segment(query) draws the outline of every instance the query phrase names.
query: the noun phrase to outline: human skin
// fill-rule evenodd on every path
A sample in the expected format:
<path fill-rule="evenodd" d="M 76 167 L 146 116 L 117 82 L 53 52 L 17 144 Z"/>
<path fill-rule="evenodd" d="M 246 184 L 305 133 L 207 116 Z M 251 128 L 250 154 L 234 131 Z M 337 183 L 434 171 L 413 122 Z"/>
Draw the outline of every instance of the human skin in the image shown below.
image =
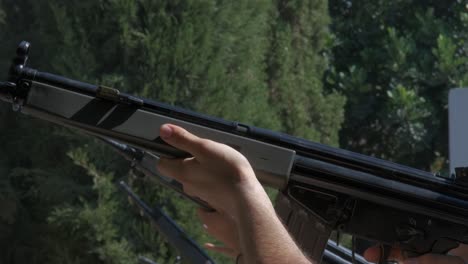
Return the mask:
<path fill-rule="evenodd" d="M 288 233 L 277 216 L 267 194 L 257 179 L 253 170 L 246 158 L 241 154 L 229 146 L 195 136 L 182 128 L 174 125 L 166 124 L 160 127 L 160 135 L 163 140 L 172 146 L 190 153 L 193 157 L 182 159 L 172 159 L 162 158 L 158 164 L 158 170 L 166 176 L 174 178 L 182 184 L 185 192 L 192 196 L 198 197 L 206 202 L 215 209 L 215 213 L 199 211 L 200 218 L 207 227 L 207 232 L 223 242 L 225 246 L 205 245 L 210 249 L 221 252 L 233 257 L 241 255 L 240 263 L 310 263 Z"/>
<path fill-rule="evenodd" d="M 394 248 L 389 255 L 389 259 L 393 260 L 397 260 L 403 264 L 461 264 L 468 263 L 468 245 L 462 245 L 452 250 L 446 255 L 431 254 L 427 254 L 414 258 L 403 258 L 401 252 L 398 248 Z M 367 261 L 372 262 L 378 262 L 380 257 L 380 247 L 375 246 L 368 249 L 364 252 L 364 256 Z"/>
<path fill-rule="evenodd" d="M 207 211 L 200 207 L 197 212 L 198 216 L 204 227 L 207 233 L 223 244 L 224 245 L 217 245 L 213 243 L 206 243 L 205 246 L 207 249 L 221 253 L 230 257 L 235 258 L 240 254 L 241 250 L 236 225 L 234 221 L 230 216 L 221 214 L 220 212 L 214 211 L 216 212 Z"/>

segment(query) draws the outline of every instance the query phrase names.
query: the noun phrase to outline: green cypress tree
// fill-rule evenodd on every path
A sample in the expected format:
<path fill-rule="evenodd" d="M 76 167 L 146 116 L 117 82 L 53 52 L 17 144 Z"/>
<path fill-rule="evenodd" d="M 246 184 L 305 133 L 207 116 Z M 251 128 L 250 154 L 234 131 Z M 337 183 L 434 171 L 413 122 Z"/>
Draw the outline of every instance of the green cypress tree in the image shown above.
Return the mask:
<path fill-rule="evenodd" d="M 336 145 L 338 140 L 338 131 L 343 120 L 343 113 L 344 97 L 333 91 L 325 91 L 322 86 L 322 76 L 327 67 L 327 60 L 325 56 L 326 46 L 326 41 L 329 36 L 328 28 L 329 20 L 327 9 L 327 1 L 320 0 L 306 1 L 290 1 L 276 0 L 271 29 L 271 46 L 267 56 L 268 64 L 268 81 L 270 96 L 270 104 L 274 106 L 281 123 L 281 129 L 287 133 L 324 143 Z"/>

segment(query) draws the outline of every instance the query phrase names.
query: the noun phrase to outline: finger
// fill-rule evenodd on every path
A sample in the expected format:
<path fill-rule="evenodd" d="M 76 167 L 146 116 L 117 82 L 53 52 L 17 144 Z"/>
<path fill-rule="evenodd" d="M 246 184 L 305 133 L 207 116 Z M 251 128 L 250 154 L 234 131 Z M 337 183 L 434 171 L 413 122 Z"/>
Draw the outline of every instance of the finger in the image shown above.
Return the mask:
<path fill-rule="evenodd" d="M 364 253 L 363 256 L 367 261 L 376 263 L 380 261 L 380 257 L 382 253 L 382 250 L 380 246 L 369 247 Z M 402 258 L 401 250 L 397 248 L 392 248 L 388 256 L 388 260 L 401 260 Z"/>
<path fill-rule="evenodd" d="M 172 178 L 180 182 L 184 182 L 186 169 L 186 162 L 182 159 L 173 159 L 163 158 L 161 157 L 158 162 L 157 165 L 157 170 L 164 176 Z"/>
<path fill-rule="evenodd" d="M 217 211 L 213 212 L 209 212 L 201 208 L 200 207 L 197 211 L 198 216 L 200 220 L 204 225 L 207 232 L 212 236 L 219 239 L 225 239 L 234 240 L 236 237 L 226 237 L 231 235 L 235 235 L 235 228 L 234 224 L 229 217 L 223 215 Z"/>
<path fill-rule="evenodd" d="M 239 253 L 234 250 L 233 249 L 222 246 L 217 246 L 211 243 L 205 243 L 204 246 L 209 250 L 217 252 L 235 258 L 238 254 Z"/>
<path fill-rule="evenodd" d="M 428 254 L 415 258 L 410 258 L 403 261 L 403 264 L 464 264 L 465 262 L 460 257 L 456 256 L 451 256 L 432 254 Z"/>
<path fill-rule="evenodd" d="M 163 140 L 169 144 L 181 150 L 188 152 L 196 157 L 200 155 L 200 150 L 203 143 L 204 139 L 197 137 L 181 127 L 170 124 L 165 124 L 160 127 L 160 135 Z"/>
<path fill-rule="evenodd" d="M 219 223 L 227 222 L 231 222 L 230 221 L 229 217 L 222 214 L 218 211 L 209 211 L 203 208 L 198 208 L 197 210 L 197 214 L 199 218 L 204 224 L 211 225 L 219 225 Z"/>

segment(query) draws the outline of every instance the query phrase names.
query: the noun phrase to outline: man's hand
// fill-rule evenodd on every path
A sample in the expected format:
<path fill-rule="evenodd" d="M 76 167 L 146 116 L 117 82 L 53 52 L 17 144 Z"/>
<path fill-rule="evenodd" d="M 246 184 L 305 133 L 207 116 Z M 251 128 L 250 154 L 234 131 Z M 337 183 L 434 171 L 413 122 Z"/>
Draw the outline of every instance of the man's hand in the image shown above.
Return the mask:
<path fill-rule="evenodd" d="M 226 145 L 198 137 L 177 126 L 165 124 L 160 129 L 160 135 L 162 139 L 172 146 L 190 153 L 193 157 L 182 159 L 160 159 L 158 166 L 159 171 L 164 175 L 178 180 L 183 186 L 185 193 L 197 197 L 207 202 L 217 213 L 209 214 L 200 213 L 200 217 L 207 226 L 207 231 L 226 245 L 223 249 L 211 247 L 211 249 L 220 251 L 234 257 L 238 251 L 240 263 L 267 263 L 271 264 L 280 263 L 310 263 L 297 246 L 280 221 L 277 216 L 267 194 L 257 179 L 253 170 L 246 158 L 237 151 Z"/>
<path fill-rule="evenodd" d="M 393 248 L 389 256 L 389 260 L 395 260 L 400 262 L 398 263 L 409 264 L 461 264 L 468 263 L 468 245 L 460 245 L 459 247 L 449 252 L 449 255 L 428 254 L 415 258 L 410 258 L 404 259 L 403 255 L 399 249 Z M 380 247 L 375 246 L 368 249 L 364 252 L 364 256 L 367 261 L 377 263 L 380 258 Z"/>
<path fill-rule="evenodd" d="M 230 147 L 207 139 L 203 139 L 196 136 L 177 126 L 165 124 L 160 129 L 160 137 L 169 144 L 179 149 L 189 152 L 194 157 L 183 159 L 167 159 L 163 158 L 159 161 L 158 168 L 163 175 L 174 178 L 182 184 L 185 192 L 192 196 L 198 197 L 211 205 L 217 211 L 232 216 L 235 221 L 238 214 L 239 198 L 250 194 L 247 192 L 264 192 L 261 186 L 256 178 L 252 168 L 246 158 L 237 151 Z"/>
<path fill-rule="evenodd" d="M 219 241 L 223 243 L 223 246 L 219 246 L 212 243 L 206 243 L 205 246 L 207 249 L 221 253 L 231 257 L 235 258 L 240 254 L 241 250 L 239 244 L 239 240 L 237 232 L 238 231 L 236 225 L 234 221 L 230 216 L 221 214 L 220 212 L 209 212 L 199 207 L 198 212 L 199 218 L 203 224 L 205 229 L 208 233 Z"/>

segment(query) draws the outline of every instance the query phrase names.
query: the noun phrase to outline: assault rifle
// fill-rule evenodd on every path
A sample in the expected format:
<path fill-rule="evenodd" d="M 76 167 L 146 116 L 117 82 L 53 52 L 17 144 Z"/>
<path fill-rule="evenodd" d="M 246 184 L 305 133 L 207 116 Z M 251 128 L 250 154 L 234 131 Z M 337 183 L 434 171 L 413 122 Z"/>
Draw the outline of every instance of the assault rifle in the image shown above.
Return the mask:
<path fill-rule="evenodd" d="M 468 185 L 462 179 L 447 179 L 422 171 L 390 162 L 240 123 L 227 121 L 186 110 L 162 103 L 130 95 L 113 88 L 81 82 L 26 67 L 30 43 L 21 42 L 9 72 L 8 81 L 0 83 L 0 99 L 12 104 L 14 110 L 94 135 L 107 138 L 127 144 L 159 156 L 178 158 L 188 157 L 188 154 L 165 143 L 158 135 L 159 127 L 167 122 L 178 125 L 201 137 L 208 138 L 231 146 L 241 152 L 250 162 L 261 182 L 280 191 L 276 204 L 276 210 L 298 243 L 312 259 L 320 261 L 332 230 L 344 232 L 389 246 L 397 244 L 411 257 L 427 253 L 444 253 L 462 243 L 468 243 Z"/>

